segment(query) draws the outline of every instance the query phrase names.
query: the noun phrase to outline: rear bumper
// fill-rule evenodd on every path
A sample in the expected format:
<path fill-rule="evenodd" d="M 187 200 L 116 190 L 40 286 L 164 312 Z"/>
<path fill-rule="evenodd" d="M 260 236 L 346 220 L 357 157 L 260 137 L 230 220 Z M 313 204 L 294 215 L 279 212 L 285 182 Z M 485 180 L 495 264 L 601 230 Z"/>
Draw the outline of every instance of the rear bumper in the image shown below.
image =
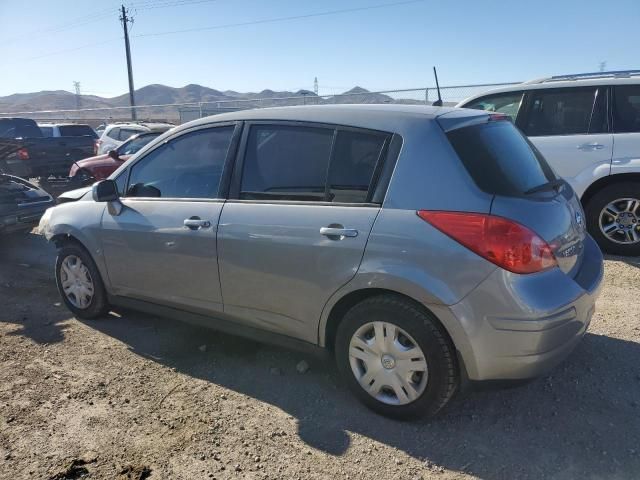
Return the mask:
<path fill-rule="evenodd" d="M 435 311 L 451 333 L 470 380 L 476 381 L 495 380 L 513 380 L 533 378 L 547 372 L 567 357 L 579 342 L 587 330 L 595 309 L 595 303 L 600 292 L 603 275 L 603 260 L 601 252 L 590 236 L 585 242 L 585 254 L 582 266 L 575 278 L 571 278 L 557 268 L 539 274 L 527 275 L 515 275 L 499 268 L 458 304 Z"/>

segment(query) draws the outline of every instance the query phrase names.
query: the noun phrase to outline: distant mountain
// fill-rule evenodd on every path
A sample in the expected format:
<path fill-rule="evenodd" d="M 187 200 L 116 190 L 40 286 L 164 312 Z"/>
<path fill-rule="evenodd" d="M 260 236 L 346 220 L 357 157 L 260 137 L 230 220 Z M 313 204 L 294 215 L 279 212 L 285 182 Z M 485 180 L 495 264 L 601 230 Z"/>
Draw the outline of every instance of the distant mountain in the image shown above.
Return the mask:
<path fill-rule="evenodd" d="M 136 104 L 140 106 L 192 103 L 192 108 L 201 108 L 198 104 L 202 103 L 205 110 L 213 108 L 230 109 L 306 104 L 357 103 L 420 103 L 409 99 L 396 100 L 386 95 L 374 93 L 357 86 L 345 92 L 344 96 L 318 97 L 310 90 L 286 91 L 277 91 L 266 89 L 258 93 L 252 92 L 243 93 L 231 90 L 221 91 L 195 84 L 190 84 L 180 88 L 176 88 L 158 84 L 151 84 L 135 90 Z M 77 99 L 75 94 L 62 90 L 17 94 L 0 97 L 0 113 L 25 112 L 53 110 L 73 110 L 77 108 Z M 80 95 L 80 108 L 87 109 L 129 106 L 129 95 L 127 93 L 116 97 L 107 98 L 91 95 Z M 128 118 L 128 108 L 115 110 L 101 110 L 78 113 L 37 115 L 37 118 L 75 118 L 79 119 Z M 139 118 L 152 118 L 176 121 L 179 117 L 179 107 L 142 108 L 139 112 Z"/>

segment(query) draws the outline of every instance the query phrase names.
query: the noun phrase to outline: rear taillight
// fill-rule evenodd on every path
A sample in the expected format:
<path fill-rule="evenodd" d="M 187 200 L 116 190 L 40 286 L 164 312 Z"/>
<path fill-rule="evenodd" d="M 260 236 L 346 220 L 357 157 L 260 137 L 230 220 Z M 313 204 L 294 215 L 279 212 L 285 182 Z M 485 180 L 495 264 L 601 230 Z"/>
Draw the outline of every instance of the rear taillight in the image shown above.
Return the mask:
<path fill-rule="evenodd" d="M 20 160 L 29 160 L 29 153 L 27 149 L 25 148 L 21 148 L 17 150 L 17 155 Z"/>
<path fill-rule="evenodd" d="M 96 140 L 94 140 L 94 155 L 97 155 L 98 153 L 99 148 L 102 143 L 102 141 L 98 139 Z"/>
<path fill-rule="evenodd" d="M 539 272 L 556 266 L 557 262 L 550 246 L 534 232 L 522 225 L 506 218 L 476 213 L 438 211 L 420 210 L 418 216 L 442 232 L 477 254 L 502 268 L 515 273 L 524 274 Z"/>

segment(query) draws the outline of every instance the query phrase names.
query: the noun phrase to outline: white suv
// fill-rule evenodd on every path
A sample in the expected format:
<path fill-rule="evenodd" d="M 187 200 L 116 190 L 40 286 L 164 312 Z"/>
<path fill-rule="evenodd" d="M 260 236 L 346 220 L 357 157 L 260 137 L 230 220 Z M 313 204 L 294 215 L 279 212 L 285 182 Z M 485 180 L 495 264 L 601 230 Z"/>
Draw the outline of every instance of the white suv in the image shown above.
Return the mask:
<path fill-rule="evenodd" d="M 552 166 L 575 190 L 585 209 L 588 229 L 604 251 L 622 255 L 640 255 L 640 70 L 616 72 L 604 72 L 550 77 L 490 91 L 465 100 L 456 106 L 491 111 L 509 115 L 517 126 L 524 132 Z"/>
<path fill-rule="evenodd" d="M 164 132 L 175 126 L 171 124 L 159 123 L 116 123 L 107 125 L 104 130 L 97 144 L 97 148 L 96 155 L 107 154 L 110 150 L 114 150 L 132 136 L 140 133 L 149 132 Z"/>

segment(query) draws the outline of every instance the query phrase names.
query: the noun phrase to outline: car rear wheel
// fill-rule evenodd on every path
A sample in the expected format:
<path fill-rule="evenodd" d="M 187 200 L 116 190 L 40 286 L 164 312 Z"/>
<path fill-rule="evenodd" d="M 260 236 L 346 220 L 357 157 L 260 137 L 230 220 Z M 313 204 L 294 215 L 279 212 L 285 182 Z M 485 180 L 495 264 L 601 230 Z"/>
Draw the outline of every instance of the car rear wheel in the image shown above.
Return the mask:
<path fill-rule="evenodd" d="M 593 196 L 586 205 L 587 223 L 588 229 L 603 251 L 613 254 L 633 256 L 640 255 L 640 185 L 636 183 L 620 183 L 606 187 Z"/>
<path fill-rule="evenodd" d="M 403 419 L 434 415 L 448 403 L 458 387 L 458 372 L 454 347 L 438 322 L 426 311 L 400 296 L 392 295 L 382 295 L 367 299 L 351 308 L 338 327 L 335 346 L 337 366 L 344 380 L 356 396 L 367 406 L 380 414 L 394 418 Z"/>
<path fill-rule="evenodd" d="M 108 307 L 105 289 L 99 273 L 93 260 L 85 249 L 79 245 L 69 244 L 59 250 L 56 262 L 56 281 L 59 292 L 66 306 L 79 318 L 88 319 L 99 317 L 107 313 Z"/>

